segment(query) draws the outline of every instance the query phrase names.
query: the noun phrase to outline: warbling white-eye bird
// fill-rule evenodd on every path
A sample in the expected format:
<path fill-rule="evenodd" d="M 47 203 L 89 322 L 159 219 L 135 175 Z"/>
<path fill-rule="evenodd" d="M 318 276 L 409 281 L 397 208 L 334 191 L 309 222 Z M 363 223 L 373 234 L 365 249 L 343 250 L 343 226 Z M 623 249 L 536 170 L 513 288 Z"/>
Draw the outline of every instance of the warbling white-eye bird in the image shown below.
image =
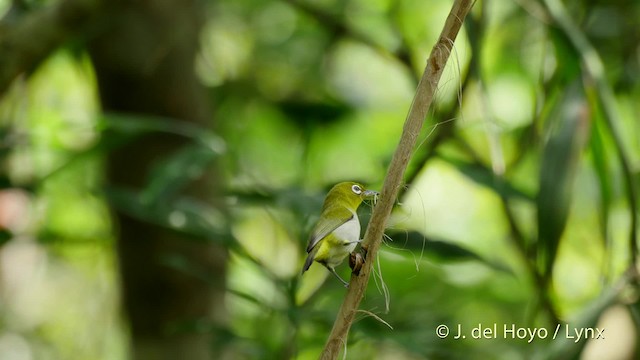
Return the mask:
<path fill-rule="evenodd" d="M 307 271 L 311 265 L 315 261 L 323 265 L 348 288 L 348 283 L 337 274 L 335 269 L 355 248 L 360 241 L 360 232 L 361 226 L 356 211 L 363 200 L 372 198 L 378 195 L 377 191 L 367 190 L 360 184 L 353 182 L 343 182 L 337 184 L 330 190 L 325 199 L 320 217 L 311 233 L 306 251 L 308 255 L 301 273 Z"/>

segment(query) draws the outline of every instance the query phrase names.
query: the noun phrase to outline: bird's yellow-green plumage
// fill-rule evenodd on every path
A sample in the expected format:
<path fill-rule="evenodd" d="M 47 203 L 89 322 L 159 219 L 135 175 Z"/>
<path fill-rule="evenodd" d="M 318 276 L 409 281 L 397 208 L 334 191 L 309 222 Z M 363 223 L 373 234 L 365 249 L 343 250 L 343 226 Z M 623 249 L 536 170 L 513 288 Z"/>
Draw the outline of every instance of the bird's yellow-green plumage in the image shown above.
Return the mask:
<path fill-rule="evenodd" d="M 360 223 L 356 212 L 362 201 L 377 196 L 377 192 L 365 189 L 362 185 L 354 182 L 343 182 L 336 185 L 330 190 L 325 199 L 320 217 L 313 229 L 307 247 L 308 256 L 303 267 L 302 274 L 306 271 L 314 261 L 322 264 L 346 286 L 349 285 L 335 271 L 335 266 L 339 265 L 355 248 L 360 241 Z"/>

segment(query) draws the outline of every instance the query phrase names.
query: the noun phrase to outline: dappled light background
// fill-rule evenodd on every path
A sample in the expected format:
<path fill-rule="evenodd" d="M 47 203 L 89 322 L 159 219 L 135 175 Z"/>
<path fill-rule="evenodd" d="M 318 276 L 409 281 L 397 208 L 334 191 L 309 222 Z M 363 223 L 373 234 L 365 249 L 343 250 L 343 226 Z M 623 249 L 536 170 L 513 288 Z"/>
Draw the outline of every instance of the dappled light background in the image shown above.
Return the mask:
<path fill-rule="evenodd" d="M 640 319 L 636 283 L 619 280 L 635 266 L 632 250 L 640 173 L 640 44 L 640 4 L 633 1 L 517 1 L 477 1 L 457 41 L 406 175 L 363 303 L 344 350 L 348 359 L 505 359 L 536 358 L 629 359 L 637 357 Z M 189 213 L 148 220 L 189 235 L 225 228 L 228 254 L 224 325 L 201 324 L 187 330 L 210 335 L 211 345 L 233 359 L 316 359 L 323 347 L 346 290 L 318 263 L 300 277 L 307 237 L 319 214 L 325 192 L 338 181 L 355 180 L 380 190 L 424 64 L 450 9 L 452 1 L 380 0 L 273 0 L 207 1 L 194 71 L 205 86 L 213 111 L 212 141 L 222 186 L 221 196 L 227 212 L 223 217 L 204 208 L 194 211 L 207 220 L 193 228 Z M 85 50 L 74 43 L 58 49 L 28 77 L 17 79 L 0 100 L 0 359 L 126 359 L 129 355 L 129 326 L 121 310 L 118 262 L 115 247 L 119 225 L 113 219 L 105 186 L 105 159 L 120 138 L 147 130 L 145 118 L 128 117 L 129 126 L 107 135 L 115 118 L 102 110 L 92 63 Z M 548 329 L 547 339 L 505 338 L 501 332 L 488 339 L 452 339 L 458 325 L 465 329 L 492 325 Z M 575 342 L 549 339 L 558 321 L 574 326 L 606 328 L 606 339 Z M 162 168 L 154 174 L 183 182 L 211 165 L 185 156 L 166 159 L 184 173 Z M 209 275 L 193 271 L 187 258 L 166 265 L 206 280 Z M 436 336 L 436 327 L 443 323 L 453 331 L 445 340 Z M 358 211 L 366 223 L 375 204 L 364 204 Z M 192 132 L 177 122 L 167 131 Z M 341 276 L 350 275 L 346 263 L 337 269 Z M 0 1 L 0 14 L 9 7 L 9 0 Z M 51 2 L 26 1 L 36 8 Z"/>

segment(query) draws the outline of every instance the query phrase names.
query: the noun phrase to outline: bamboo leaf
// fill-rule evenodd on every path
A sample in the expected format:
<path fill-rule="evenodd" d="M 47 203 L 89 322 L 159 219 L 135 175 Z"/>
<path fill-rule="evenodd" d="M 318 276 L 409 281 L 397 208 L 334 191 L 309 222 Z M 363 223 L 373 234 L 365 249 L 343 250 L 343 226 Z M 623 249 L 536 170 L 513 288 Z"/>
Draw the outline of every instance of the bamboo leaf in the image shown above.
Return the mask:
<path fill-rule="evenodd" d="M 202 239 L 220 241 L 227 245 L 233 241 L 226 229 L 226 217 L 218 210 L 206 204 L 187 198 L 180 198 L 172 202 L 160 203 L 150 203 L 146 201 L 139 191 L 116 187 L 112 187 L 105 190 L 107 198 L 112 206 L 123 213 L 136 219 L 147 222 L 189 235 L 197 239 Z"/>
<path fill-rule="evenodd" d="M 602 234 L 602 239 L 608 244 L 608 236 L 609 210 L 611 206 L 612 198 L 610 165 L 607 159 L 606 148 L 604 141 L 602 126 L 595 120 L 591 137 L 590 148 L 594 167 L 598 180 L 600 195 L 600 206 L 598 206 L 600 219 L 600 226 Z"/>
<path fill-rule="evenodd" d="M 543 149 L 541 167 L 539 177 L 539 190 L 537 198 L 538 260 L 546 280 L 550 277 L 561 237 L 565 228 L 570 208 L 574 179 L 581 153 L 585 145 L 589 128 L 590 118 L 582 90 L 575 83 L 564 96 L 550 115 L 549 122 L 548 139 Z"/>
<path fill-rule="evenodd" d="M 393 232 L 385 235 L 390 237 L 395 244 L 402 244 L 404 249 L 410 249 L 419 252 L 424 249 L 426 255 L 444 262 L 477 261 L 482 263 L 495 270 L 507 273 L 512 274 L 511 268 L 499 262 L 488 259 L 463 246 L 444 240 L 430 238 L 418 232 L 412 231 L 410 232 Z"/>
<path fill-rule="evenodd" d="M 4 243 L 5 243 L 12 239 L 13 237 L 12 233 L 8 230 L 4 229 L 0 229 L 0 246 L 4 245 Z"/>
<path fill-rule="evenodd" d="M 164 159 L 162 163 L 158 164 L 151 170 L 149 183 L 144 190 L 142 195 L 144 200 L 148 202 L 157 202 L 172 198 L 186 185 L 200 177 L 211 165 L 214 160 L 219 154 L 207 147 L 202 146 L 199 144 L 190 144 L 169 157 Z"/>
<path fill-rule="evenodd" d="M 193 123 L 171 118 L 113 113 L 109 113 L 104 116 L 100 125 L 107 130 L 126 137 L 134 137 L 149 133 L 165 133 L 177 135 L 193 140 L 209 148 L 216 153 L 223 153 L 226 149 L 225 142 L 218 136 L 209 130 Z"/>
<path fill-rule="evenodd" d="M 228 192 L 227 195 L 236 200 L 239 204 L 246 205 L 273 205 L 287 209 L 298 215 L 306 215 L 318 212 L 321 208 L 325 194 L 310 194 L 302 189 L 295 187 L 281 189 L 258 191 L 254 189 L 248 191 L 242 190 Z"/>
<path fill-rule="evenodd" d="M 618 297 L 620 293 L 626 285 L 627 277 L 623 276 L 619 282 L 610 288 L 606 289 L 600 296 L 587 305 L 578 317 L 569 323 L 556 325 L 558 330 L 557 335 L 549 347 L 546 354 L 543 358 L 552 360 L 555 359 L 561 360 L 568 359 L 579 359 L 582 351 L 587 343 L 586 340 L 576 342 L 575 339 L 566 336 L 567 329 L 579 329 L 592 328 L 596 327 L 598 321 L 604 311 L 618 301 Z M 549 329 L 549 334 L 554 334 L 557 328 Z"/>
<path fill-rule="evenodd" d="M 496 177 L 494 173 L 488 168 L 479 164 L 470 163 L 441 155 L 438 157 L 454 166 L 464 175 L 475 182 L 492 190 L 503 197 L 508 198 L 515 198 L 523 200 L 533 201 L 534 197 L 519 189 L 514 186 L 509 182 L 503 179 Z"/>

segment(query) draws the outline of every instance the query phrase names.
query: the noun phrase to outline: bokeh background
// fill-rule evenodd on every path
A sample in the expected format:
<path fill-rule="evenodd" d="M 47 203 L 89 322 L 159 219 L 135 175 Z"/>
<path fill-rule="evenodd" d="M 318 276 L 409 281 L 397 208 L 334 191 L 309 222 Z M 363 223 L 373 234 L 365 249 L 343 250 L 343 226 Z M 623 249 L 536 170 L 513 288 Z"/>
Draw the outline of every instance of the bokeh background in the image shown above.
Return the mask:
<path fill-rule="evenodd" d="M 346 290 L 317 263 L 301 278 L 307 236 L 318 216 L 325 192 L 336 182 L 353 179 L 379 190 L 428 54 L 439 34 L 453 1 L 443 0 L 239 0 L 196 1 L 0 0 L 0 360 L 78 359 L 315 359 L 320 354 Z M 346 359 L 633 359 L 640 357 L 637 258 L 640 154 L 640 3 L 633 0 L 478 0 L 457 40 L 410 164 L 365 298 L 344 350 Z M 605 339 L 580 340 L 551 338 L 556 326 L 604 328 Z M 547 339 L 505 339 L 503 326 L 547 329 Z M 457 328 L 494 327 L 499 331 L 486 339 L 454 339 Z M 362 223 L 369 221 L 372 203 L 360 207 Z M 443 340 L 435 332 L 442 323 L 452 332 Z M 350 272 L 345 264 L 337 270 L 346 277 Z"/>

